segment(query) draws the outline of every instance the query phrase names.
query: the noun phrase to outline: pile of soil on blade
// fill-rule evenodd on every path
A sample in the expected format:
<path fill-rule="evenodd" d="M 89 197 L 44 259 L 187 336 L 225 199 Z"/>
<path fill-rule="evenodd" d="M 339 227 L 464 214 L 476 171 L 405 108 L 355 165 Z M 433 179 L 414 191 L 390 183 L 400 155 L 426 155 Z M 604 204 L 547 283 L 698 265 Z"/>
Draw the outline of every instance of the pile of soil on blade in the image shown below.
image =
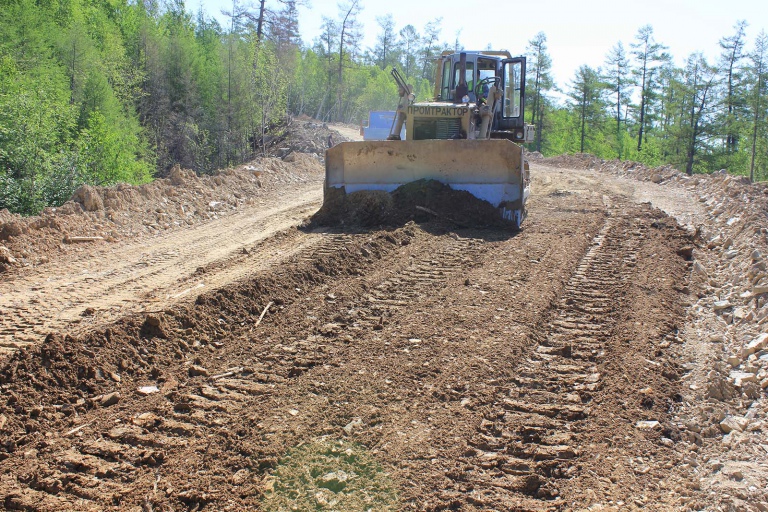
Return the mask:
<path fill-rule="evenodd" d="M 326 194 L 323 206 L 311 219 L 311 224 L 321 226 L 367 227 L 380 226 L 400 226 L 410 221 L 423 222 L 436 219 L 449 222 L 461 227 L 513 227 L 511 222 L 501 218 L 499 210 L 488 202 L 478 198 L 466 191 L 452 189 L 450 186 L 434 180 L 418 180 L 401 186 L 391 193 L 373 190 L 353 192 L 347 195 L 342 189 L 332 189 Z"/>

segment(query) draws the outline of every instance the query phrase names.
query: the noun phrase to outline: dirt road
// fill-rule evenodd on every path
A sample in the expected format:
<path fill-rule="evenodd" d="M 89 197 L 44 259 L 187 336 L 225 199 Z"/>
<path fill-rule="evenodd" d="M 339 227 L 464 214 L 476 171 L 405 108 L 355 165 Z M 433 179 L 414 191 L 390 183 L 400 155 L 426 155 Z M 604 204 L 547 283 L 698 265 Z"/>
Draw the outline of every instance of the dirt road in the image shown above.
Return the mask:
<path fill-rule="evenodd" d="M 315 243 L 311 236 L 297 243 L 290 234 L 275 238 L 275 234 L 298 224 L 320 206 L 322 196 L 319 181 L 287 188 L 250 209 L 241 211 L 217 221 L 139 241 L 129 240 L 101 247 L 96 251 L 80 253 L 26 273 L 23 279 L 7 279 L 0 283 L 0 295 L 3 299 L 4 313 L 0 319 L 0 351 L 10 351 L 42 340 L 48 332 L 63 329 L 71 330 L 74 324 L 99 324 L 109 322 L 130 313 L 166 307 L 176 299 L 216 288 L 267 267 L 275 261 Z"/>
<path fill-rule="evenodd" d="M 235 215 L 155 239 L 150 247 L 125 244 L 61 263 L 54 276 L 19 276 L 5 293 L 35 293 L 37 304 L 18 317 L 56 334 L 6 360 L 0 368 L 0 383 L 6 400 L 0 404 L 0 502 L 9 510 L 455 510 L 702 509 L 718 502 L 702 482 L 698 442 L 677 416 L 691 401 L 684 335 L 697 284 L 691 281 L 692 232 L 645 201 L 664 206 L 684 224 L 697 218 L 702 206 L 679 192 L 583 171 L 533 165 L 534 193 L 524 231 L 517 233 L 460 229 L 438 222 L 373 232 L 308 232 L 289 227 L 318 206 L 319 183 L 307 184 Z M 96 328 L 66 334 L 84 307 L 94 307 Z"/>

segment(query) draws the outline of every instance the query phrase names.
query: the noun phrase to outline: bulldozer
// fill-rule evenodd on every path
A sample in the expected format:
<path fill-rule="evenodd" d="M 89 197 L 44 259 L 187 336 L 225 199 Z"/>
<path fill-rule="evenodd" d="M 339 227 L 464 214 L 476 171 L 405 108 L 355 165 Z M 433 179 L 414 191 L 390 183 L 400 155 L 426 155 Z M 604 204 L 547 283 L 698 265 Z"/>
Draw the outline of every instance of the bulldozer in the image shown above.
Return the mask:
<path fill-rule="evenodd" d="M 421 180 L 435 180 L 455 190 L 467 191 L 476 198 L 490 203 L 501 217 L 518 230 L 526 215 L 526 202 L 530 192 L 528 167 L 521 144 L 533 142 L 535 128 L 524 121 L 526 57 L 512 57 L 508 51 L 463 51 L 458 53 L 444 52 L 437 60 L 434 96 L 432 101 L 416 102 L 412 86 L 405 82 L 396 68 L 391 70 L 398 87 L 399 101 L 387 141 L 343 142 L 327 150 L 324 192 L 324 203 L 338 200 L 339 196 L 360 191 L 379 191 L 392 192 L 402 186 Z M 405 125 L 405 140 L 400 139 Z"/>

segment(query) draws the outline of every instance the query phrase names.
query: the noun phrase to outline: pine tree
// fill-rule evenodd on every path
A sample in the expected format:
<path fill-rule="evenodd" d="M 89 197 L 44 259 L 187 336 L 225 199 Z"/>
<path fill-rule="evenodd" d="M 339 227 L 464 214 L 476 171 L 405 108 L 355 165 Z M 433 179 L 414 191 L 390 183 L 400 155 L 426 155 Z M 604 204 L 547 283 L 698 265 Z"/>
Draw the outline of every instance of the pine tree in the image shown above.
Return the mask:
<path fill-rule="evenodd" d="M 722 38 L 718 43 L 723 51 L 720 58 L 720 68 L 724 79 L 725 93 L 723 97 L 724 105 L 722 122 L 726 158 L 725 165 L 730 166 L 731 157 L 738 149 L 738 124 L 740 120 L 743 101 L 738 92 L 743 89 L 740 84 L 741 76 L 740 63 L 744 56 L 746 21 L 741 20 L 735 26 L 735 33 L 731 36 Z"/>
<path fill-rule="evenodd" d="M 536 136 L 534 144 L 535 151 L 542 151 L 543 122 L 546 100 L 545 92 L 550 90 L 555 86 L 550 74 L 552 65 L 550 56 L 547 52 L 546 35 L 540 31 L 528 44 L 527 51 L 529 57 L 527 62 L 528 68 L 527 72 L 528 82 L 526 89 L 528 97 L 526 101 L 531 107 L 531 124 L 536 127 Z"/>
<path fill-rule="evenodd" d="M 638 123 L 637 152 L 641 151 L 647 125 L 649 104 L 653 97 L 653 82 L 654 74 L 665 59 L 663 51 L 667 48 L 663 45 L 655 42 L 653 35 L 653 29 L 649 24 L 640 28 L 635 38 L 635 42 L 630 45 L 632 49 L 631 53 L 635 59 L 638 66 L 634 71 L 639 80 L 640 90 L 640 104 L 638 112 Z"/>
<path fill-rule="evenodd" d="M 748 99 L 752 120 L 750 159 L 750 180 L 755 182 L 755 165 L 759 161 L 758 150 L 758 136 L 761 132 L 765 136 L 766 122 L 768 115 L 768 102 L 766 98 L 768 94 L 768 35 L 762 30 L 756 39 L 753 51 L 749 55 L 749 65 L 747 69 L 749 84 Z M 762 165 L 766 166 L 766 139 L 762 139 L 763 146 Z"/>
<path fill-rule="evenodd" d="M 624 132 L 622 129 L 622 113 L 626 108 L 630 101 L 630 88 L 634 83 L 631 75 L 628 57 L 622 43 L 620 41 L 612 47 L 605 60 L 606 69 L 603 75 L 603 79 L 606 84 L 606 90 L 610 92 L 614 96 L 613 105 L 613 116 L 616 122 L 615 145 L 617 158 L 621 160 L 623 156 L 624 144 Z"/>

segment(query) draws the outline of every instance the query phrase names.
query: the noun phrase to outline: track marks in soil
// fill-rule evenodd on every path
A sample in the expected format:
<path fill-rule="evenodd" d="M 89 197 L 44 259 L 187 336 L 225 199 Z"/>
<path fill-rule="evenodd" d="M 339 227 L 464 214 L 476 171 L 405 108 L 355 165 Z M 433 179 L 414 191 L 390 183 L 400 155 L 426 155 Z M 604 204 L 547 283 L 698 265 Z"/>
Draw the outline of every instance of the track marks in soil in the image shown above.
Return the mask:
<path fill-rule="evenodd" d="M 650 237 L 648 213 L 621 205 L 602 221 L 603 211 L 553 198 L 533 214 L 528 229 L 514 237 L 476 233 L 460 236 L 408 226 L 392 233 L 316 233 L 317 241 L 251 281 L 202 296 L 189 310 L 162 313 L 156 318 L 116 326 L 108 348 L 72 339 L 67 346 L 81 353 L 92 350 L 98 367 L 91 371 L 82 357 L 73 364 L 69 376 L 79 384 L 61 388 L 55 408 L 27 382 L 3 387 L 18 396 L 16 404 L 0 405 L 16 445 L 2 455 L 0 485 L 7 506 L 33 509 L 117 509 L 147 501 L 156 509 L 256 509 L 285 450 L 319 439 L 343 437 L 366 446 L 397 483 L 403 502 L 424 510 L 551 509 L 571 502 L 590 507 L 588 457 L 606 452 L 596 447 L 595 429 L 631 432 L 614 421 L 623 414 L 622 359 L 624 328 L 647 317 L 626 314 L 641 302 L 627 292 L 640 264 L 667 240 Z M 643 454 L 622 436 L 613 440 L 621 458 Z M 122 394 L 119 404 L 101 408 L 99 395 L 119 388 Z M 653 334 L 627 352 L 645 357 L 657 338 Z M 126 367 L 112 352 L 134 345 L 135 355 Z M 156 384 L 161 390 L 147 397 L 136 396 L 137 386 Z M 649 318 L 648 332 L 666 332 L 657 317 Z M 29 416 L 37 400 L 45 406 L 36 419 Z M 110 371 L 122 375 L 122 383 L 109 382 Z M 47 429 L 60 433 L 50 440 L 41 436 Z M 663 377 L 652 384 L 663 392 Z M 255 328 L 256 319 L 266 310 L 263 322 Z M 61 435 L 83 425 L 77 433 Z"/>
<path fill-rule="evenodd" d="M 181 299 L 192 297 L 201 291 L 223 286 L 304 249 L 317 237 L 299 237 L 300 232 L 290 229 L 315 210 L 319 204 L 321 194 L 315 184 L 291 186 L 286 192 L 286 198 L 269 199 L 259 210 L 244 211 L 207 223 L 165 234 L 161 237 L 109 245 L 80 254 L 71 255 L 56 264 L 33 269 L 0 283 L 0 357 L 42 341 L 48 333 L 65 328 L 74 331 L 113 321 L 122 316 L 158 305 L 165 306 Z M 289 234 L 293 239 L 273 236 L 282 231 Z"/>
<path fill-rule="evenodd" d="M 507 502 L 506 493 L 528 496 L 545 502 L 538 505 L 529 501 L 525 506 L 547 507 L 562 505 L 558 481 L 575 477 L 578 472 L 578 458 L 586 443 L 578 437 L 588 423 L 593 395 L 602 385 L 600 364 L 606 355 L 606 347 L 615 319 L 613 312 L 621 307 L 623 285 L 631 276 L 636 260 L 636 250 L 642 238 L 642 232 L 630 229 L 631 219 L 626 216 L 609 217 L 576 268 L 551 310 L 549 320 L 542 325 L 534 337 L 540 340 L 523 357 L 516 369 L 512 387 L 502 389 L 495 399 L 500 407 L 486 414 L 482 422 L 477 441 L 471 444 L 478 452 L 472 460 L 475 491 L 481 497 L 477 500 L 491 506 Z"/>

